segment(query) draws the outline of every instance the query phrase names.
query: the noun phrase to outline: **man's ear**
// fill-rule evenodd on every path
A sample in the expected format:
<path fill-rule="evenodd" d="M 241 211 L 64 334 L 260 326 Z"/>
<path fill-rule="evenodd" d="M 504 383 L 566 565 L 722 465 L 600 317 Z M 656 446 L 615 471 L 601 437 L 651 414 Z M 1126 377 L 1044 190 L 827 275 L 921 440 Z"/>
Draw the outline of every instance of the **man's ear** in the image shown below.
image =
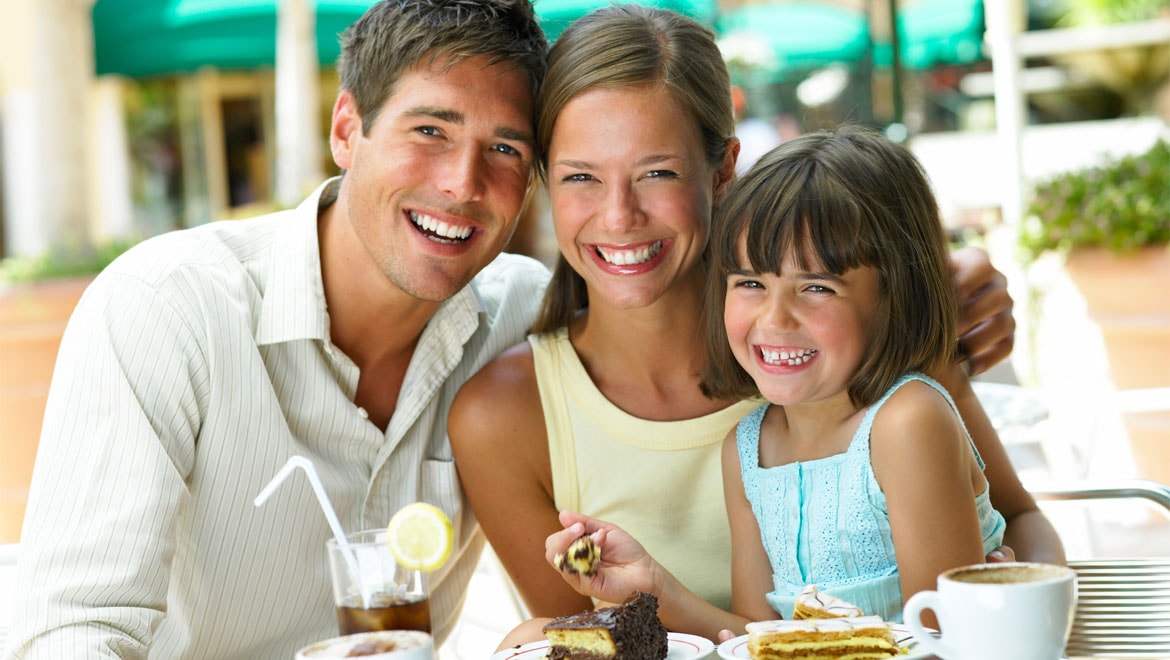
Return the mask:
<path fill-rule="evenodd" d="M 353 143 L 362 136 L 362 121 L 357 106 L 356 100 L 348 90 L 342 90 L 338 96 L 333 109 L 330 136 L 330 145 L 334 162 L 343 170 L 347 170 L 351 168 Z"/>

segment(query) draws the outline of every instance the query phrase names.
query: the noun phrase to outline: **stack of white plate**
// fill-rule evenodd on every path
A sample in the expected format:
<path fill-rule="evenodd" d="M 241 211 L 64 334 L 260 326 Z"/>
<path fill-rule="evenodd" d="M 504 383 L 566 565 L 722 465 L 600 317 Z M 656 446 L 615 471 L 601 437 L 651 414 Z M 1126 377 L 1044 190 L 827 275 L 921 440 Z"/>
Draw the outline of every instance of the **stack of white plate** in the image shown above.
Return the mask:
<path fill-rule="evenodd" d="M 1170 559 L 1110 559 L 1098 560 L 1069 561 L 1069 565 L 1076 570 L 1078 577 L 1078 599 L 1075 618 L 1066 652 L 1068 656 L 1099 657 L 1156 658 L 1163 660 L 1170 658 Z"/>

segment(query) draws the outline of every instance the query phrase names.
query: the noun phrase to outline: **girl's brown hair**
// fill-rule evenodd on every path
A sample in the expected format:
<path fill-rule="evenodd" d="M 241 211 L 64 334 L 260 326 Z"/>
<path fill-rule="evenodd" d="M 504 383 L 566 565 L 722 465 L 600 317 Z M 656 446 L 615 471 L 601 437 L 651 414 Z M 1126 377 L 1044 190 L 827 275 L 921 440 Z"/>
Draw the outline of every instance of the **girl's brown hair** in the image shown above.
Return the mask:
<path fill-rule="evenodd" d="M 947 254 L 947 245 L 936 201 L 922 167 L 908 150 L 869 130 L 848 125 L 835 131 L 803 135 L 768 152 L 728 193 L 714 216 L 711 241 L 712 272 L 706 291 L 705 319 L 709 358 L 703 381 L 704 392 L 715 398 L 732 399 L 759 396 L 758 388 L 731 353 L 723 318 L 728 273 L 739 268 L 737 246 L 743 235 L 752 272 L 777 274 L 789 250 L 803 269 L 813 262 L 835 275 L 860 266 L 871 266 L 879 273 L 879 309 L 865 356 L 847 392 L 856 407 L 871 405 L 903 374 L 910 371 L 936 372 L 950 363 L 957 351 L 957 306 Z"/>

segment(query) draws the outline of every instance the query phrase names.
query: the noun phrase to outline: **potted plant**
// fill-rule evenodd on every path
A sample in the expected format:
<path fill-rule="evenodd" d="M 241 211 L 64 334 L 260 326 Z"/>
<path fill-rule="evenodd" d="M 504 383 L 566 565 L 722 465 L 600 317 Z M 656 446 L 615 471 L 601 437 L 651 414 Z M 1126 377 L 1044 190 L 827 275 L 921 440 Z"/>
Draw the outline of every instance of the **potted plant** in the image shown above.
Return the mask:
<path fill-rule="evenodd" d="M 1114 386 L 1119 390 L 1170 387 L 1170 153 L 1170 144 L 1161 138 L 1144 153 L 1111 159 L 1097 166 L 1063 173 L 1036 184 L 1020 235 L 1021 246 L 1031 259 L 1052 251 L 1065 256 L 1065 270 L 1085 300 L 1089 317 L 1100 326 Z M 1170 410 L 1125 413 L 1126 430 L 1143 476 L 1170 484 Z"/>

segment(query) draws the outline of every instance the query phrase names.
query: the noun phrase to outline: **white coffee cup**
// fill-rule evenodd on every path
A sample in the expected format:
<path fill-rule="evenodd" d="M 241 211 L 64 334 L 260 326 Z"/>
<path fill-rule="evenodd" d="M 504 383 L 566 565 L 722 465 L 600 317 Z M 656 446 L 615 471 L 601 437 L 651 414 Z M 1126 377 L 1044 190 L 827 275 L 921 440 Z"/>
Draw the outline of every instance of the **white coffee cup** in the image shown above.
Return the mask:
<path fill-rule="evenodd" d="M 362 657 L 372 660 L 434 660 L 433 640 L 430 634 L 421 631 L 405 630 L 390 630 L 358 633 L 326 640 L 312 644 L 301 649 L 296 653 L 295 660 L 322 660 L 348 657 L 356 647 L 364 646 Z"/>
<path fill-rule="evenodd" d="M 937 579 L 937 591 L 922 591 L 912 596 L 905 605 L 903 620 L 918 642 L 918 648 L 949 660 L 1061 660 L 1070 633 L 1076 601 L 1076 573 L 1067 567 L 1048 564 L 1018 562 L 981 564 L 956 568 L 942 573 Z M 941 629 L 941 637 L 936 637 L 922 625 L 921 613 L 928 609 L 935 613 Z"/>

